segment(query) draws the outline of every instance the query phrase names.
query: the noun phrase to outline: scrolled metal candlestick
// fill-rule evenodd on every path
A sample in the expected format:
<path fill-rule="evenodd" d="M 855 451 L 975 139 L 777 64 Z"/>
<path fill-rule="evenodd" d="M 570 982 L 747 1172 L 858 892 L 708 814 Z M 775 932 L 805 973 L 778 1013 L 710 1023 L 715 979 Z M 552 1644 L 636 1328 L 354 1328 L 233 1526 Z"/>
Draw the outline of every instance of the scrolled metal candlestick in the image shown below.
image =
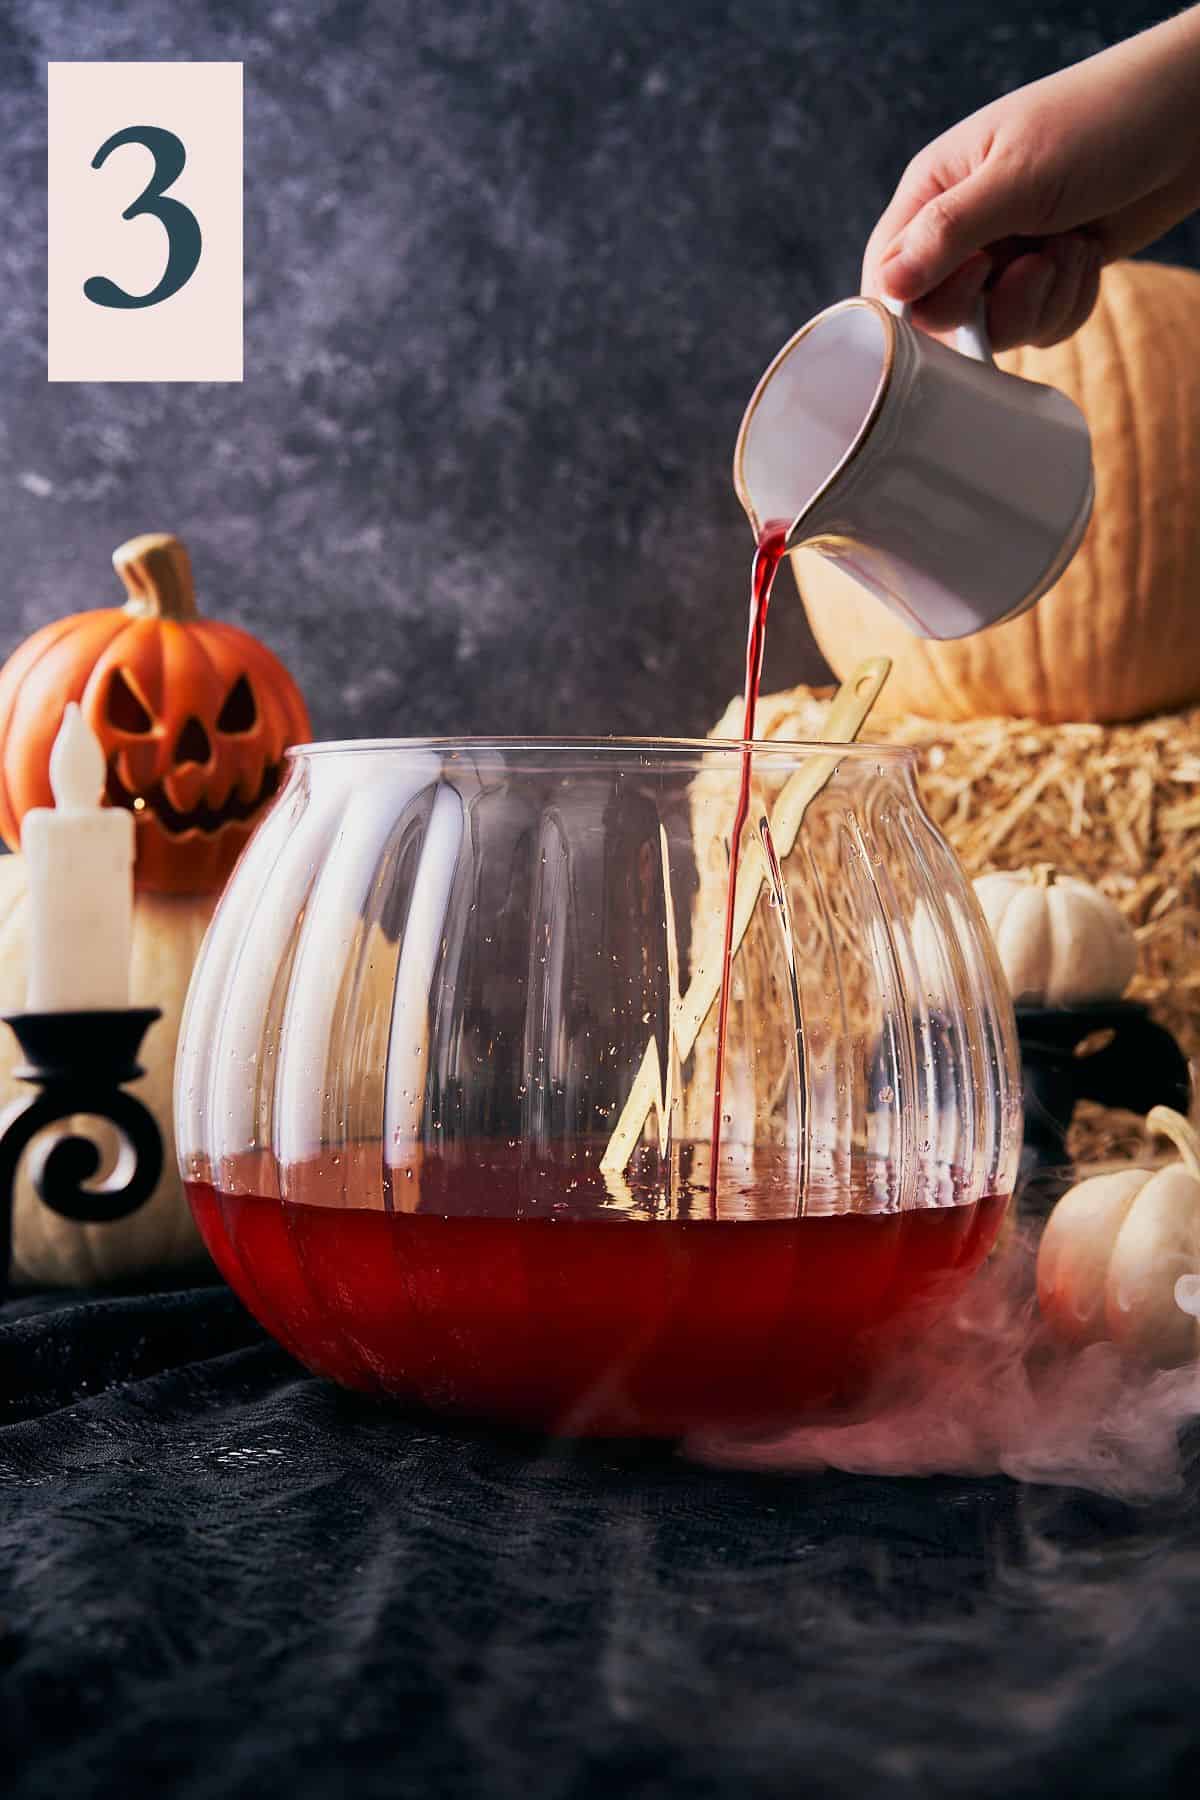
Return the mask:
<path fill-rule="evenodd" d="M 101 1167 L 102 1153 L 90 1138 L 71 1131 L 34 1150 L 31 1169 L 33 1185 L 42 1202 L 63 1217 L 82 1223 L 106 1223 L 132 1214 L 150 1198 L 160 1178 L 163 1161 L 162 1138 L 154 1118 L 141 1101 L 121 1089 L 144 1072 L 136 1058 L 145 1032 L 162 1015 L 157 1007 L 6 1015 L 3 1021 L 12 1029 L 27 1060 L 15 1077 L 42 1090 L 26 1100 L 14 1102 L 0 1117 L 0 1296 L 6 1290 L 11 1251 L 13 1205 L 20 1160 L 40 1132 L 82 1114 L 104 1120 L 116 1127 L 123 1141 L 117 1164 L 105 1182 L 87 1187 Z"/>

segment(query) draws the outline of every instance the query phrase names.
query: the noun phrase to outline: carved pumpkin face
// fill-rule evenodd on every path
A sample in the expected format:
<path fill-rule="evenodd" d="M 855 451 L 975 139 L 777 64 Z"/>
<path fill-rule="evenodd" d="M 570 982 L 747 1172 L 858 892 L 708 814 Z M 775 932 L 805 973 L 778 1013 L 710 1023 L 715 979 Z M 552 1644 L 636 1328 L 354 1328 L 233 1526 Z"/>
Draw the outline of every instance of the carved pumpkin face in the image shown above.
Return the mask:
<path fill-rule="evenodd" d="M 311 735 L 303 698 L 283 666 L 258 640 L 238 627 L 197 618 L 186 551 L 173 537 L 153 536 L 130 541 L 113 558 L 131 597 L 125 606 L 88 612 L 55 622 L 27 639 L 0 672 L 0 835 L 16 849 L 21 819 L 31 807 L 53 805 L 48 772 L 50 752 L 67 704 L 74 699 L 106 752 L 108 803 L 133 810 L 137 828 L 136 885 L 160 893 L 200 893 L 223 885 L 261 810 L 278 787 L 285 747 Z"/>

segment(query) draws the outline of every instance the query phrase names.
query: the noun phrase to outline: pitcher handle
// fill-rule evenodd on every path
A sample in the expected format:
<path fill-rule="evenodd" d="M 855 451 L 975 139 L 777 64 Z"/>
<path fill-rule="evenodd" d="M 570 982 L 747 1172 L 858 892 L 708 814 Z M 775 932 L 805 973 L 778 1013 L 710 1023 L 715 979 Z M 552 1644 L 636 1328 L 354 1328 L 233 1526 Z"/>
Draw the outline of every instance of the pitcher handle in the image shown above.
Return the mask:
<path fill-rule="evenodd" d="M 981 296 L 972 320 L 958 328 L 955 335 L 956 348 L 963 355 L 993 367 L 993 357 L 986 322 L 986 299 Z M 911 305 L 884 296 L 884 305 L 905 323 L 911 319 Z"/>

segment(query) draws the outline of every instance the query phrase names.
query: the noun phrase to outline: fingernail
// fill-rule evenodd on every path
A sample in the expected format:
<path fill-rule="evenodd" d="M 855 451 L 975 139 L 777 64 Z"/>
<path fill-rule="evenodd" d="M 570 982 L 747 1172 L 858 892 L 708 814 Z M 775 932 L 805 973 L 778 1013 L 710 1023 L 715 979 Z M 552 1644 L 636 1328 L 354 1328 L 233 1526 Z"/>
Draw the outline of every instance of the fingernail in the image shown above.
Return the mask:
<path fill-rule="evenodd" d="M 913 272 L 905 256 L 903 242 L 899 239 L 881 259 L 878 268 L 880 281 L 886 292 L 894 298 L 900 300 L 911 300 L 914 296 L 911 291 Z"/>

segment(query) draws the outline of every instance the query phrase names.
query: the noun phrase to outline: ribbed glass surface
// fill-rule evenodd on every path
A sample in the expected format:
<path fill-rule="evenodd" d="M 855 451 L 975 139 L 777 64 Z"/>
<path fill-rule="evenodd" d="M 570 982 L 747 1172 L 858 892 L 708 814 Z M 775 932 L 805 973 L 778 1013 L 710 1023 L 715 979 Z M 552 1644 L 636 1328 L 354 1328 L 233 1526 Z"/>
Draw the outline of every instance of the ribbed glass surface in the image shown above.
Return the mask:
<path fill-rule="evenodd" d="M 510 1165 L 530 1179 L 502 1186 L 515 1210 L 572 1207 L 569 1190 L 537 1169 L 579 1167 L 578 1208 L 642 1218 L 696 1216 L 711 1212 L 710 1137 L 716 1006 L 688 1027 L 688 1001 L 716 989 L 739 750 L 698 743 L 517 744 L 465 742 L 331 747 L 295 754 L 285 789 L 250 845 L 218 910 L 194 977 L 179 1059 L 177 1140 L 189 1179 L 289 1198 L 319 1169 L 323 1204 L 398 1207 L 434 1159 L 446 1208 L 469 1211 L 469 1170 Z M 741 884 L 758 897 L 735 959 L 716 1216 L 762 1217 L 969 1202 L 1011 1188 L 1019 1144 L 1019 1097 L 1010 1012 L 986 930 L 959 866 L 922 811 L 903 754 L 767 745 L 758 750 Z M 604 1155 L 647 1058 L 654 1100 L 623 1175 Z M 775 841 L 790 795 L 818 763 L 830 774 L 785 842 Z M 480 1211 L 505 1204 L 480 1192 Z"/>

